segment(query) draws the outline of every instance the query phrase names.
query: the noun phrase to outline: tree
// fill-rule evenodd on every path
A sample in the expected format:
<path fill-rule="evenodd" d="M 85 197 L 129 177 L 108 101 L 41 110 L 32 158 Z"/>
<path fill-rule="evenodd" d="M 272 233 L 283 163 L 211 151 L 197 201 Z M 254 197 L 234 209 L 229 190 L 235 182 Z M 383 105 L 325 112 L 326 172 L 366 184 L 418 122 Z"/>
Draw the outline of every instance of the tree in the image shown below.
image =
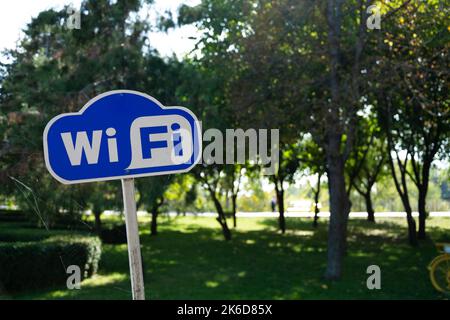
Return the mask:
<path fill-rule="evenodd" d="M 343 0 L 328 0 L 324 9 L 327 28 L 324 32 L 323 40 L 328 48 L 324 62 L 329 65 L 329 76 L 327 89 L 330 103 L 322 103 L 322 109 L 327 125 L 325 129 L 325 142 L 324 147 L 326 155 L 330 202 L 330 216 L 328 246 L 328 262 L 325 276 L 329 279 L 339 279 L 342 272 L 342 260 L 347 248 L 346 237 L 348 216 L 350 208 L 350 204 L 345 181 L 345 163 L 353 147 L 356 123 L 356 112 L 362 107 L 360 102 L 361 96 L 359 83 L 364 44 L 366 35 L 365 22 L 367 18 L 366 11 L 366 4 L 362 1 L 356 1 L 346 8 Z M 347 71 L 351 76 L 351 80 L 347 82 L 344 75 Z M 350 71 L 345 60 L 352 61 Z M 355 39 L 347 45 L 344 36 L 348 39 Z M 345 99 L 344 92 L 348 92 L 350 100 Z M 350 20 L 354 26 L 349 25 Z"/>
<path fill-rule="evenodd" d="M 352 150 L 357 126 L 357 112 L 363 108 L 364 70 L 369 62 L 373 62 L 364 50 L 367 39 L 366 23 L 368 2 L 361 0 L 350 1 L 332 0 L 318 2 L 286 0 L 230 1 L 204 0 L 201 4 L 191 10 L 189 16 L 204 32 L 199 42 L 204 59 L 212 61 L 227 61 L 227 64 L 221 64 L 231 77 L 224 81 L 225 86 L 230 89 L 230 101 L 242 116 L 265 128 L 282 128 L 281 145 L 294 143 L 302 132 L 310 132 L 316 141 L 320 141 L 325 154 L 329 188 L 331 216 L 329 225 L 327 279 L 338 279 L 342 271 L 342 262 L 346 249 L 346 238 L 347 222 L 350 206 L 345 178 L 345 164 Z"/>
<path fill-rule="evenodd" d="M 139 199 L 137 203 L 137 208 L 144 208 L 150 212 L 152 217 L 151 221 L 150 230 L 150 235 L 154 236 L 157 235 L 157 219 L 161 206 L 165 203 L 165 198 L 164 194 L 169 186 L 173 180 L 175 176 L 173 175 L 163 175 L 159 176 L 147 177 L 136 179 L 136 187 L 138 191 L 139 195 Z"/>
<path fill-rule="evenodd" d="M 86 198 L 87 205 L 89 206 L 94 216 L 95 228 L 96 232 L 100 233 L 102 229 L 102 225 L 101 216 L 104 211 L 108 209 L 118 209 L 122 207 L 122 200 L 120 184 L 116 182 L 98 182 L 87 185 L 85 188 L 88 194 Z"/>
<path fill-rule="evenodd" d="M 350 210 L 349 191 L 350 187 L 345 180 L 345 165 L 350 156 L 355 144 L 358 124 L 358 113 L 364 110 L 366 101 L 369 95 L 368 89 L 370 84 L 365 71 L 377 61 L 367 49 L 370 40 L 376 39 L 376 32 L 369 33 L 366 24 L 368 17 L 367 10 L 370 2 L 361 0 L 352 1 L 328 0 L 325 5 L 317 4 L 319 9 L 318 18 L 315 22 L 318 37 L 327 48 L 322 62 L 327 66 L 327 73 L 326 85 L 321 88 L 325 90 L 325 99 L 320 100 L 319 115 L 325 119 L 326 125 L 324 129 L 325 142 L 324 147 L 327 160 L 327 170 L 330 200 L 330 218 L 328 244 L 328 263 L 325 275 L 327 279 L 338 279 L 342 272 L 342 260 L 347 248 L 346 236 L 348 215 Z M 395 16 L 409 1 L 397 1 L 389 7 L 387 16 Z M 314 48 L 313 52 L 320 52 L 320 48 Z"/>
<path fill-rule="evenodd" d="M 223 160 L 225 146 L 221 132 L 225 132 L 232 120 L 232 114 L 229 110 L 229 105 L 224 94 L 224 89 L 222 85 L 222 77 L 215 68 L 209 68 L 203 65 L 205 62 L 197 61 L 188 61 L 184 66 L 182 77 L 186 80 L 179 86 L 178 95 L 179 99 L 183 104 L 192 106 L 196 115 L 202 120 L 202 128 L 205 132 L 209 129 L 213 129 L 219 136 L 203 134 L 203 138 L 217 143 L 216 139 L 220 140 L 212 153 L 212 158 L 206 158 L 203 155 L 203 163 L 196 166 L 191 170 L 193 176 L 207 192 L 210 196 L 218 215 L 216 219 L 221 227 L 225 240 L 231 240 L 231 232 L 228 226 L 224 208 L 221 202 L 222 197 L 227 185 L 230 186 L 228 175 L 228 185 Z"/>
<path fill-rule="evenodd" d="M 176 175 L 164 195 L 166 205 L 171 210 L 175 210 L 179 214 L 181 213 L 185 215 L 188 211 L 196 211 L 196 201 L 198 197 L 197 182 L 192 175 L 186 174 L 182 175 Z"/>
<path fill-rule="evenodd" d="M 285 12 L 272 10 L 274 5 L 267 1 L 257 1 L 253 3 L 244 1 L 232 2 L 205 1 L 200 7 L 203 11 L 202 27 L 207 30 L 213 30 L 213 33 L 205 32 L 202 42 L 209 49 L 204 54 L 216 64 L 220 60 L 220 66 L 227 69 L 228 77 L 224 79 L 227 89 L 226 94 L 230 107 L 230 111 L 236 116 L 232 124 L 245 129 L 279 129 L 279 143 L 276 147 L 279 151 L 279 163 L 274 172 L 267 177 L 273 183 L 277 200 L 279 214 L 278 223 L 280 231 L 284 233 L 286 229 L 284 196 L 286 183 L 293 180 L 294 174 L 298 166 L 298 161 L 295 147 L 301 128 L 298 118 L 302 115 L 296 104 L 297 91 L 287 85 L 294 78 L 290 75 L 294 72 L 297 76 L 297 71 L 286 72 L 286 60 L 291 67 L 290 56 L 282 49 L 290 39 L 284 37 L 280 38 L 277 34 L 284 33 L 285 22 L 282 18 L 284 13 L 289 14 L 287 6 Z M 271 140 L 272 146 L 276 143 Z M 276 14 L 277 19 L 272 18 Z"/>
<path fill-rule="evenodd" d="M 11 194 L 24 198 L 22 205 L 30 207 L 32 212 L 41 211 L 46 215 L 57 217 L 66 212 L 82 212 L 80 205 L 95 207 L 98 227 L 100 223 L 100 212 L 107 201 L 102 205 L 103 192 L 88 185 L 72 186 L 63 186 L 52 179 L 45 168 L 42 153 L 42 133 L 45 125 L 51 118 L 60 113 L 77 111 L 90 99 L 101 92 L 119 88 L 150 92 L 165 104 L 175 103 L 179 63 L 173 60 L 166 63 L 147 43 L 146 33 L 151 27 L 147 21 L 141 20 L 137 14 L 143 2 L 138 0 L 98 1 L 82 1 L 81 10 L 82 30 L 70 30 L 66 28 L 67 13 L 65 8 L 59 11 L 47 10 L 42 12 L 30 22 L 24 31 L 25 36 L 16 49 L 7 53 L 12 63 L 3 66 L 0 100 L 1 108 L 1 118 L 8 120 L 1 122 L 0 164 L 2 171 L 0 185 Z"/>
<path fill-rule="evenodd" d="M 368 215 L 367 218 L 369 222 L 375 222 L 375 218 L 371 195 L 372 189 L 383 170 L 386 160 L 386 154 L 385 140 L 375 116 L 372 112 L 368 112 L 365 116 L 359 116 L 359 123 L 353 149 L 347 162 L 346 168 L 348 179 L 348 187 L 347 192 L 350 197 L 351 188 L 355 188 L 358 193 L 364 198 Z"/>
<path fill-rule="evenodd" d="M 318 226 L 319 212 L 320 212 L 319 201 L 321 189 L 321 185 L 323 176 L 326 172 L 326 164 L 324 150 L 316 143 L 312 139 L 311 135 L 306 135 L 299 143 L 300 148 L 299 155 L 300 171 L 304 172 L 305 175 L 309 176 L 313 175 L 317 176 L 316 187 L 311 187 L 313 192 L 314 202 L 314 214 L 313 225 L 315 228 Z"/>
<path fill-rule="evenodd" d="M 400 173 L 399 180 L 394 176 L 396 185 L 408 215 L 411 210 L 405 181 L 407 177 L 413 181 L 419 192 L 418 202 L 419 218 L 418 239 L 426 238 L 426 200 L 432 163 L 442 149 L 449 134 L 450 112 L 447 86 L 449 79 L 448 70 L 448 26 L 446 13 L 441 10 L 441 1 L 433 1 L 428 3 L 413 1 L 406 6 L 397 20 L 391 20 L 389 26 L 384 34 L 384 41 L 379 45 L 380 51 L 379 61 L 375 72 L 379 76 L 389 70 L 390 77 L 379 82 L 380 114 L 388 138 L 389 156 L 393 154 Z M 415 244 L 415 225 L 412 218 L 408 216 L 410 243 Z M 389 161 L 392 172 L 394 172 L 393 161 Z M 405 156 L 401 156 L 400 151 L 406 152 Z M 432 20 L 433 24 L 428 23 Z"/>
<path fill-rule="evenodd" d="M 358 174 L 353 181 L 352 184 L 358 193 L 364 198 L 367 212 L 367 220 L 370 222 L 375 222 L 375 212 L 373 206 L 372 195 L 372 191 L 375 184 L 384 171 L 384 167 L 386 164 L 386 150 L 385 143 L 381 140 L 375 139 L 372 143 L 362 164 Z"/>
<path fill-rule="evenodd" d="M 201 182 L 203 187 L 209 194 L 218 214 L 216 218 L 221 227 L 224 237 L 227 241 L 231 240 L 232 236 L 231 232 L 228 226 L 226 215 L 221 201 L 223 197 L 225 189 L 222 184 L 224 180 L 224 165 L 205 165 L 195 167 L 192 171 L 197 180 Z"/>
<path fill-rule="evenodd" d="M 338 279 L 342 274 L 342 260 L 346 250 L 346 238 L 347 222 L 350 205 L 345 178 L 345 164 L 352 150 L 356 134 L 357 120 L 357 112 L 363 108 L 362 90 L 364 86 L 362 70 L 370 57 L 364 54 L 364 47 L 367 37 L 365 21 L 367 17 L 366 2 L 334 0 L 319 2 L 280 0 L 278 1 L 255 1 L 252 13 L 248 19 L 239 24 L 242 30 L 239 40 L 232 42 L 234 33 L 224 41 L 229 49 L 229 41 L 233 43 L 231 52 L 236 54 L 235 61 L 243 62 L 242 77 L 248 79 L 245 86 L 238 82 L 236 93 L 241 91 L 242 102 L 235 105 L 249 109 L 249 114 L 272 120 L 274 114 L 282 116 L 274 120 L 276 125 L 289 133 L 287 139 L 281 139 L 282 143 L 290 144 L 296 141 L 300 133 L 308 131 L 324 150 L 329 187 L 331 216 L 329 225 L 327 279 Z"/>
<path fill-rule="evenodd" d="M 227 198 L 228 200 L 228 194 L 230 194 L 231 200 L 231 211 L 233 219 L 233 227 L 236 228 L 237 226 L 237 219 L 236 215 L 237 209 L 237 199 L 241 186 L 241 181 L 243 174 L 244 169 L 242 165 L 237 164 L 226 165 L 225 170 L 226 180 Z"/>
<path fill-rule="evenodd" d="M 285 204 L 284 202 L 285 188 L 284 184 L 293 182 L 295 172 L 297 171 L 299 165 L 299 161 L 297 155 L 298 151 L 296 145 L 284 145 L 280 151 L 280 156 L 279 165 L 276 170 L 275 174 L 269 176 L 269 180 L 274 184 L 277 201 L 277 204 L 279 212 L 279 219 L 278 217 L 279 227 L 280 231 L 284 234 L 286 230 L 285 213 Z"/>
<path fill-rule="evenodd" d="M 218 142 L 212 151 L 211 157 L 205 157 L 205 150 L 202 165 L 198 165 L 190 171 L 210 196 L 218 215 L 216 219 L 221 227 L 225 240 L 231 240 L 231 232 L 228 225 L 222 199 L 226 193 L 227 187 L 234 186 L 238 175 L 233 174 L 232 164 L 225 165 L 223 157 L 227 152 L 222 133 L 228 128 L 235 128 L 235 122 L 234 114 L 229 101 L 227 81 L 230 77 L 231 71 L 227 61 L 216 55 L 211 51 L 210 45 L 204 49 L 205 55 L 200 58 L 192 59 L 186 59 L 182 69 L 182 76 L 183 81 L 178 88 L 177 96 L 181 104 L 190 106 L 198 117 L 202 119 L 203 139 L 207 141 Z M 183 9 L 185 13 L 180 15 L 180 20 L 184 21 L 191 14 L 197 13 L 191 10 Z M 211 134 L 206 134 L 208 129 L 212 129 Z"/>

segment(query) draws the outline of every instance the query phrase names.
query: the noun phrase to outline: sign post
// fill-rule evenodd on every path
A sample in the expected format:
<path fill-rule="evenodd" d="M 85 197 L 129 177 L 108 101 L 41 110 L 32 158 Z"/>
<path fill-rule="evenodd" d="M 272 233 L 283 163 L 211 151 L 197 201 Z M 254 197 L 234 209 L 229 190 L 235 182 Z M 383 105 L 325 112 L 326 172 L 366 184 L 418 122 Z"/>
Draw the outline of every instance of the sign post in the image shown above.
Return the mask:
<path fill-rule="evenodd" d="M 200 159 L 201 141 L 200 126 L 196 117 L 189 109 L 181 107 L 166 107 L 150 96 L 139 92 L 127 90 L 116 90 L 103 93 L 89 101 L 79 112 L 73 113 L 61 114 L 51 119 L 45 128 L 43 135 L 44 154 L 46 166 L 52 176 L 63 184 L 70 184 L 121 179 L 122 185 L 123 197 L 126 225 L 132 295 L 134 300 L 145 300 L 145 295 L 134 186 L 134 178 L 157 175 L 180 173 L 189 171 Z"/>
<path fill-rule="evenodd" d="M 122 184 L 123 198 L 126 222 L 126 229 L 128 248 L 129 261 L 131 281 L 132 293 L 133 300 L 145 300 L 145 296 L 142 265 L 138 227 L 136 205 L 135 198 L 134 179 L 132 178 L 121 179 Z"/>

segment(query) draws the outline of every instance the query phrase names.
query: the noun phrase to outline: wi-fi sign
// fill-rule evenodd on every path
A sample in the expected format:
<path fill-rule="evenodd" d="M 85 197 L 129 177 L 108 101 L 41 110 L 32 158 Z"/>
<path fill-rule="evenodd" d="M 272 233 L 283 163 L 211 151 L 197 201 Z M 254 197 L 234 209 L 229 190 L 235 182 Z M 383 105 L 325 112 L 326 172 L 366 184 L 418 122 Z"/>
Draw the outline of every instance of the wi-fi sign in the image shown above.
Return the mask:
<path fill-rule="evenodd" d="M 46 165 L 51 174 L 60 182 L 67 184 L 145 176 L 189 171 L 199 160 L 201 151 L 201 141 L 199 121 L 189 109 L 181 107 L 165 107 L 152 97 L 139 92 L 124 90 L 105 92 L 89 101 L 79 112 L 62 114 L 52 119 L 47 125 L 44 132 L 44 150 Z"/>

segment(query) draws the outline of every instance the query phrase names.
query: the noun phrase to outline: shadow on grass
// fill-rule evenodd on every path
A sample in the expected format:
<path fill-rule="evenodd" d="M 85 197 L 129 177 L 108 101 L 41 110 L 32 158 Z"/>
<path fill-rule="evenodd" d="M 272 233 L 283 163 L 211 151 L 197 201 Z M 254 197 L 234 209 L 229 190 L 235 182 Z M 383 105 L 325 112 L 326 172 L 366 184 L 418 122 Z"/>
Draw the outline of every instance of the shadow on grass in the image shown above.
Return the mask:
<path fill-rule="evenodd" d="M 426 269 L 428 263 L 436 253 L 431 242 L 424 242 L 419 249 L 410 248 L 403 237 L 404 229 L 394 223 L 369 224 L 364 221 L 351 222 L 349 226 L 349 249 L 345 264 L 345 273 L 342 281 L 335 283 L 326 282 L 322 278 L 326 260 L 327 225 L 323 222 L 317 230 L 312 227 L 310 220 L 296 220 L 288 221 L 290 228 L 284 236 L 276 232 L 277 219 L 266 219 L 259 222 L 268 228 L 256 231 L 233 230 L 233 240 L 229 242 L 223 241 L 220 230 L 197 227 L 188 228 L 183 232 L 167 229 L 157 238 L 143 240 L 143 252 L 145 260 L 152 261 L 146 267 L 148 281 L 163 289 L 151 293 L 151 298 L 203 298 L 258 299 L 283 298 L 287 299 L 312 298 L 432 298 L 438 297 L 430 286 Z M 369 291 L 366 285 L 367 267 L 373 264 L 379 265 L 382 269 L 385 286 L 381 291 Z"/>

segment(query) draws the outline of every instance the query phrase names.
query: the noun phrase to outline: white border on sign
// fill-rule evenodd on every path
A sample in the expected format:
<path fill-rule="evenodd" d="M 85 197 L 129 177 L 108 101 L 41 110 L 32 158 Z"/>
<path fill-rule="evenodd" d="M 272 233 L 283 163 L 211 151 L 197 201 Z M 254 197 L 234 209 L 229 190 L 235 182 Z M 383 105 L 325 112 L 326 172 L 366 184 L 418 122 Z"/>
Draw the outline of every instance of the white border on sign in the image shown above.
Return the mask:
<path fill-rule="evenodd" d="M 176 106 L 168 107 L 164 106 L 155 98 L 147 94 L 138 91 L 130 90 L 111 90 L 98 95 L 90 100 L 77 112 L 59 114 L 50 120 L 45 127 L 43 134 L 43 139 L 44 155 L 46 167 L 50 173 L 55 179 L 64 184 L 74 184 L 101 181 L 119 180 L 126 178 L 134 178 L 150 176 L 155 176 L 176 173 L 182 173 L 190 171 L 199 161 L 201 157 L 202 145 L 201 133 L 198 119 L 192 111 L 185 107 Z M 88 107 L 98 100 L 110 95 L 119 93 L 126 93 L 138 95 L 150 100 L 163 109 L 170 109 L 174 108 L 183 110 L 192 116 L 194 120 L 195 129 L 197 130 L 199 143 L 197 155 L 192 164 L 192 165 L 185 169 L 157 172 L 144 173 L 110 177 L 104 177 L 89 179 L 85 179 L 72 181 L 63 179 L 55 173 L 51 167 L 48 155 L 47 137 L 48 131 L 55 121 L 65 116 L 82 115 Z M 195 152 L 195 145 L 194 150 Z"/>

